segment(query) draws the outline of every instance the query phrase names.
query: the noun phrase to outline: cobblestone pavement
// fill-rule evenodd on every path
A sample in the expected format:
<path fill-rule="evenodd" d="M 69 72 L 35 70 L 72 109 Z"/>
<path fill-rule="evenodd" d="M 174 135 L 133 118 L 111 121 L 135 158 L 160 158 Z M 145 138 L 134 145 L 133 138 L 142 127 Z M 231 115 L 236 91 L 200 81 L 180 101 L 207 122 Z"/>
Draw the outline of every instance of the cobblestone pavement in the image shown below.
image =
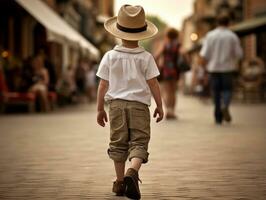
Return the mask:
<path fill-rule="evenodd" d="M 212 107 L 210 103 L 203 103 L 195 99 L 187 97 L 180 97 L 177 112 L 179 116 L 179 121 L 164 121 L 158 124 L 152 123 L 152 137 L 150 147 L 150 162 L 142 167 L 140 174 L 143 182 L 140 186 L 144 200 L 176 200 L 180 199 L 189 200 L 217 200 L 245 200 L 249 199 L 256 200 L 266 200 L 266 105 L 235 104 L 232 108 L 234 122 L 230 125 L 217 126 L 213 123 L 212 114 Z M 101 128 L 95 124 L 95 106 L 84 105 L 64 109 L 48 114 L 34 114 L 4 115 L 0 116 L 0 199 L 28 200 L 35 199 L 44 199 L 51 200 L 55 199 L 74 200 L 96 199 L 117 200 L 127 199 L 113 196 L 111 192 L 111 185 L 114 178 L 113 166 L 106 153 L 108 142 L 108 127 Z"/>

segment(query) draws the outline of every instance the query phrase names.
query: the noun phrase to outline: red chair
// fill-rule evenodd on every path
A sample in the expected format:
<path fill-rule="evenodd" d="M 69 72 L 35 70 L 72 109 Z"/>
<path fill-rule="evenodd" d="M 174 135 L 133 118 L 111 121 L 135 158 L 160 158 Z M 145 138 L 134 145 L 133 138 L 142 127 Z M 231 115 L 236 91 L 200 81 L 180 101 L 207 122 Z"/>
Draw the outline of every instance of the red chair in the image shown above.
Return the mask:
<path fill-rule="evenodd" d="M 5 78 L 2 71 L 0 71 L 0 111 L 4 112 L 7 106 L 10 105 L 16 105 L 20 104 L 21 105 L 25 105 L 28 107 L 28 111 L 30 112 L 34 112 L 35 110 L 35 105 L 36 97 L 34 93 L 30 92 L 10 92 L 6 83 Z"/>

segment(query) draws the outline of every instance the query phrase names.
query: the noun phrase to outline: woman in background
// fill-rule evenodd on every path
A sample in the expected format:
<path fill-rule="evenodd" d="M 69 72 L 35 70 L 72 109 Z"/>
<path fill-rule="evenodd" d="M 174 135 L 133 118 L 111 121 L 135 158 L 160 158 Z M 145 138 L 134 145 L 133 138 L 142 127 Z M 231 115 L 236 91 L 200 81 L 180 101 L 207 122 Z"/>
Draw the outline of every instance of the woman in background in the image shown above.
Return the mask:
<path fill-rule="evenodd" d="M 179 51 L 180 45 L 178 41 L 178 32 L 177 30 L 173 28 L 169 28 L 166 32 L 164 40 L 161 46 L 158 50 L 159 51 L 155 54 L 155 58 L 158 62 L 161 58 L 162 60 L 161 65 L 159 65 L 160 70 L 161 74 L 162 86 L 163 97 L 166 108 L 166 119 L 175 119 L 177 118 L 175 114 L 176 101 L 176 97 L 177 85 L 179 78 L 179 72 L 177 64 L 179 55 Z"/>

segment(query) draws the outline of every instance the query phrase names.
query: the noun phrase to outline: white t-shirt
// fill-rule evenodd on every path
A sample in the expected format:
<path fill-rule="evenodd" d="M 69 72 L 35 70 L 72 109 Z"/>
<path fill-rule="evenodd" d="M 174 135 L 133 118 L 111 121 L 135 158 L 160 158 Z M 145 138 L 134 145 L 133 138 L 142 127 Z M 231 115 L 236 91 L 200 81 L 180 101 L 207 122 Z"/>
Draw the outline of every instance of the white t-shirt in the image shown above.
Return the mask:
<path fill-rule="evenodd" d="M 131 49 L 121 46 L 116 46 L 113 50 L 107 52 L 103 57 L 99 66 L 98 71 L 96 75 L 102 79 L 109 81 L 109 87 L 107 92 L 105 96 L 106 101 L 114 99 L 122 99 L 132 101 L 137 101 L 149 105 L 151 104 L 151 92 L 146 80 L 148 80 L 158 76 L 160 74 L 154 59 L 152 55 L 146 51 L 141 47 Z"/>
<path fill-rule="evenodd" d="M 209 32 L 204 39 L 202 48 L 200 52 L 200 55 L 205 58 L 208 62 L 207 66 L 207 70 L 210 72 L 227 72 L 234 71 L 235 69 L 236 61 L 241 58 L 243 53 L 240 44 L 239 40 L 235 33 L 234 33 L 230 30 L 227 28 L 223 27 L 219 27 Z"/>

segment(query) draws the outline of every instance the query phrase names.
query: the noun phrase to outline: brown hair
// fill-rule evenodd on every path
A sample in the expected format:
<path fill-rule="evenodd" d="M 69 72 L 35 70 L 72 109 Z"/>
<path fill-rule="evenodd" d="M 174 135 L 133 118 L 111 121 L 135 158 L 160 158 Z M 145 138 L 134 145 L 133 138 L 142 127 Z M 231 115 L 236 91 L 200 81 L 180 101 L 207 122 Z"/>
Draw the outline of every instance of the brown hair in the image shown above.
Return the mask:
<path fill-rule="evenodd" d="M 230 20 L 229 16 L 225 15 L 222 15 L 217 17 L 217 21 L 218 25 L 227 26 L 229 25 L 230 21 Z"/>
<path fill-rule="evenodd" d="M 178 38 L 179 33 L 178 30 L 177 30 L 174 28 L 168 28 L 166 32 L 167 39 L 168 37 L 170 40 L 174 40 Z"/>

